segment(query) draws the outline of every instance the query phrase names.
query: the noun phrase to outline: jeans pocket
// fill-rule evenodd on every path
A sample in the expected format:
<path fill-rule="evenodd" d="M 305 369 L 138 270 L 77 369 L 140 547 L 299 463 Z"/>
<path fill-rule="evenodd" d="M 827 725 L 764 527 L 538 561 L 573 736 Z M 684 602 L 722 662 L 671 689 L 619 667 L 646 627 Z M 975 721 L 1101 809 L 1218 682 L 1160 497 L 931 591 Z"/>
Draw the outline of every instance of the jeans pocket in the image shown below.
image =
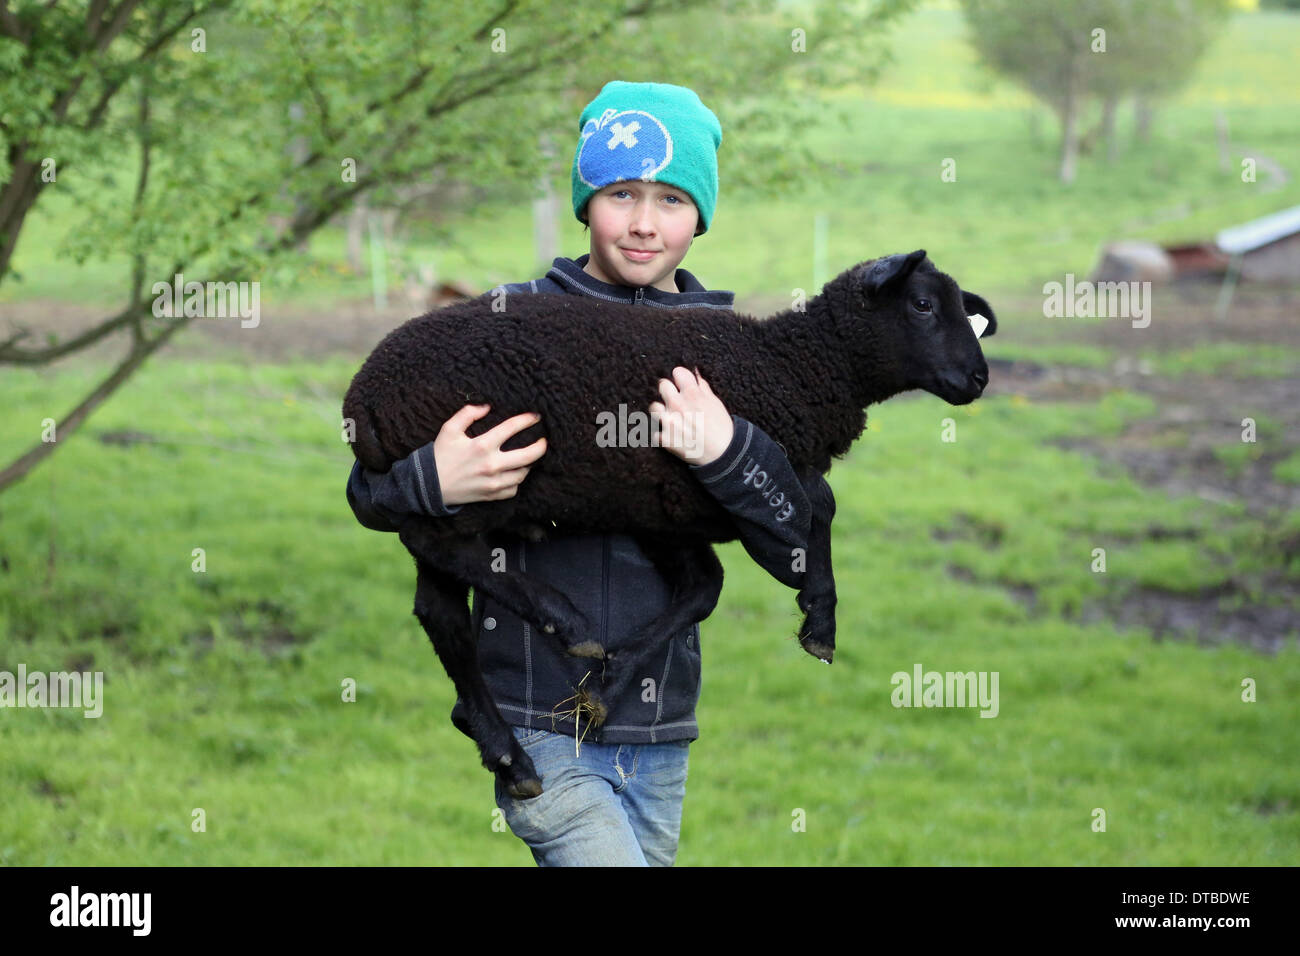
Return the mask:
<path fill-rule="evenodd" d="M 683 636 L 681 651 L 681 665 L 673 663 L 674 679 L 677 683 L 678 692 L 690 700 L 692 707 L 698 702 L 699 693 L 702 687 L 702 656 L 699 637 L 699 623 L 692 625 Z"/>
<path fill-rule="evenodd" d="M 521 746 L 528 746 L 547 737 L 554 735 L 554 732 L 546 729 L 537 728 L 529 729 L 517 726 L 512 726 L 512 730 Z"/>

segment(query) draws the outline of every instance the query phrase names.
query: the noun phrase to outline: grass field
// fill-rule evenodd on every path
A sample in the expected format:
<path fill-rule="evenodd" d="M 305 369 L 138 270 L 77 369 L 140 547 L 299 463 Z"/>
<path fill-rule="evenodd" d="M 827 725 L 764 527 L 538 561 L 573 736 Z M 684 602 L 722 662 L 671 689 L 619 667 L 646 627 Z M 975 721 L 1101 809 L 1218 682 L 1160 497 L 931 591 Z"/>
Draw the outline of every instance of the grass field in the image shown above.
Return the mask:
<path fill-rule="evenodd" d="M 788 640 L 796 623 L 792 592 L 766 579 L 735 544 L 722 548 L 729 580 L 719 608 L 702 629 L 706 670 L 680 863 L 1294 863 L 1299 829 L 1294 761 L 1300 676 L 1294 649 L 1270 659 L 1231 645 L 1207 649 L 1066 619 L 1104 591 L 1142 585 L 1194 591 L 1267 564 L 1288 527 L 1266 530 L 1198 503 L 1163 498 L 1045 443 L 1053 435 L 1109 433 L 1145 409 L 1137 397 L 1119 392 L 1095 406 L 994 402 L 954 411 L 928 395 L 876 408 L 870 433 L 831 474 L 840 504 L 835 537 L 841 650 L 832 668 L 820 667 Z M 410 561 L 393 537 L 366 532 L 339 511 L 345 472 L 322 426 L 334 411 L 318 390 L 343 386 L 350 362 L 304 367 L 152 366 L 40 475 L 12 491 L 5 516 L 8 565 L 3 670 L 99 669 L 107 674 L 104 718 L 90 721 L 71 711 L 9 711 L 0 726 L 7 805 L 0 856 L 6 863 L 326 863 L 531 862 L 516 839 L 491 830 L 491 781 L 468 742 L 445 719 L 455 697 L 413 615 Z M 894 709 L 889 675 L 924 668 L 1000 672 L 1000 714 L 990 721 L 973 710 Z M 5 443 L 19 443 L 14 423 L 38 416 L 60 379 L 6 394 Z M 179 444 L 120 448 L 92 437 L 145 424 Z M 1206 534 L 1194 542 L 1147 534 L 1196 527 Z M 957 419 L 957 442 L 939 442 L 941 417 Z M 1260 703 L 1241 703 L 1240 681 L 1257 680 Z M 207 811 L 207 833 L 188 831 L 193 807 Z M 1094 807 L 1110 816 L 1105 835 L 1089 830 Z M 1094 547 L 1107 549 L 1106 574 L 1089 570 Z M 345 677 L 358 682 L 357 703 L 339 702 Z M 1027 587 L 1038 594 L 1033 614 L 1012 593 Z M 807 811 L 807 833 L 790 832 L 794 809 Z M 193 548 L 205 549 L 206 574 L 191 571 Z"/>
<path fill-rule="evenodd" d="M 1195 597 L 1230 582 L 1263 608 L 1285 599 L 1269 582 L 1300 580 L 1297 514 L 1261 515 L 1149 486 L 1061 443 L 1079 437 L 1105 441 L 1159 411 L 1149 395 L 1117 387 L 1094 401 L 1041 402 L 1003 394 L 957 410 L 923 394 L 872 408 L 870 430 L 833 472 L 839 649 L 830 668 L 797 649 L 795 593 L 767 577 L 735 543 L 720 548 L 728 578 L 719 608 L 702 626 L 704 681 L 678 864 L 1294 865 L 1300 861 L 1300 658 L 1294 638 L 1274 656 L 1231 642 L 1163 640 L 1090 611 L 1137 589 Z M 282 365 L 214 358 L 149 363 L 57 455 L 0 499 L 0 671 L 103 670 L 104 717 L 57 709 L 0 711 L 0 863 L 46 865 L 533 864 L 523 843 L 493 825 L 492 779 L 448 717 L 455 695 L 412 611 L 414 568 L 395 537 L 360 528 L 343 499 L 352 455 L 338 435 L 339 402 L 361 354 Z M 858 108 L 863 124 L 820 129 L 818 151 L 845 163 L 843 180 L 782 199 L 724 196 L 715 226 L 684 263 L 709 285 L 777 300 L 811 283 L 812 211 L 829 213 L 831 266 L 916 247 L 992 301 L 1090 267 L 1099 241 L 1116 236 L 1193 237 L 1300 200 L 1299 68 L 1300 16 L 1238 16 L 1183 97 L 1159 111 L 1152 144 L 1130 144 L 1117 168 L 1090 156 L 1071 190 L 1056 184 L 1050 120 L 1035 135 L 1023 95 L 997 85 L 984 94 L 952 11 L 922 10 L 899 30 L 898 62 Z M 51 368 L 0 375 L 0 454 L 10 461 L 106 369 L 79 357 Z M 25 233 L 17 262 L 25 281 L 0 291 L 0 303 L 117 300 L 120 263 L 73 268 L 53 258 L 62 226 L 57 206 Z M 437 249 L 439 270 L 483 286 L 533 276 L 528 210 L 488 209 L 462 221 L 460 249 Z M 1259 383 L 1296 376 L 1297 350 L 1258 343 L 1143 352 L 1160 376 L 1231 375 Z M 999 672 L 1000 712 L 893 707 L 891 674 L 924 670 Z M 1116 349 L 1057 340 L 1048 319 L 1009 309 L 986 354 L 1104 368 Z M 1218 172 L 1212 130 L 1215 106 L 1229 110 L 1233 139 L 1271 156 L 1294 175 L 1269 195 Z M 367 284 L 337 271 L 343 236 L 325 230 L 312 245 L 321 263 L 304 288 L 271 290 L 298 309 L 369 294 Z M 1189 217 L 1128 229 L 1188 202 Z M 1261 436 L 1277 440 L 1289 424 L 1261 417 Z M 1300 483 L 1294 456 L 1275 467 L 1281 481 Z M 940 182 L 939 161 L 957 157 L 958 182 Z M 576 223 L 566 231 L 566 254 L 586 251 Z M 111 438 L 128 429 L 154 439 L 123 446 Z M 356 681 L 357 702 L 341 702 L 344 680 Z M 956 421 L 957 441 L 942 441 L 945 417 Z M 1256 683 L 1257 702 L 1242 702 L 1244 680 Z M 194 810 L 203 809 L 207 832 L 191 831 Z M 1223 452 L 1227 464 L 1248 453 L 1238 443 Z"/>

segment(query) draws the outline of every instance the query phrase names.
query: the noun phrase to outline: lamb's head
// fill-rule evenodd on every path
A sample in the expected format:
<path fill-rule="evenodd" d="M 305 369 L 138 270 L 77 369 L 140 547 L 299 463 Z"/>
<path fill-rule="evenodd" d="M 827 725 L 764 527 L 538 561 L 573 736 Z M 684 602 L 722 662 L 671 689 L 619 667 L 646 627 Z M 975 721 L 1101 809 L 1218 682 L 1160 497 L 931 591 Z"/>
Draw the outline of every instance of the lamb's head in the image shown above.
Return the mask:
<path fill-rule="evenodd" d="M 888 369 L 887 394 L 920 388 L 954 405 L 964 405 L 980 397 L 988 381 L 988 368 L 978 339 L 996 334 L 997 319 L 989 304 L 981 296 L 962 290 L 955 280 L 935 268 L 923 249 L 906 254 L 891 255 L 862 263 L 833 280 L 842 287 L 837 299 L 846 315 L 837 316 L 837 323 L 852 352 L 859 348 L 870 350 L 860 355 L 864 373 L 882 377 Z"/>

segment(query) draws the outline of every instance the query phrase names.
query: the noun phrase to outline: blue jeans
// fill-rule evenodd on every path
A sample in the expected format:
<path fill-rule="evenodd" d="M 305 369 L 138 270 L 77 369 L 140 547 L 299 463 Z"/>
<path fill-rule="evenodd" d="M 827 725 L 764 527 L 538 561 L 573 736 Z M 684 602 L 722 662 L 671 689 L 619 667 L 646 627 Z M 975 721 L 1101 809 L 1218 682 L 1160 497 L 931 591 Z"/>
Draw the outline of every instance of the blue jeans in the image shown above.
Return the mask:
<path fill-rule="evenodd" d="M 577 757 L 573 737 L 550 731 L 513 726 L 511 730 L 534 763 L 545 791 L 535 799 L 519 800 L 509 796 L 498 781 L 495 786 L 496 801 L 513 833 L 527 844 L 539 866 L 672 866 L 676 856 L 684 797 L 690 740 L 640 744 L 582 743 Z"/>

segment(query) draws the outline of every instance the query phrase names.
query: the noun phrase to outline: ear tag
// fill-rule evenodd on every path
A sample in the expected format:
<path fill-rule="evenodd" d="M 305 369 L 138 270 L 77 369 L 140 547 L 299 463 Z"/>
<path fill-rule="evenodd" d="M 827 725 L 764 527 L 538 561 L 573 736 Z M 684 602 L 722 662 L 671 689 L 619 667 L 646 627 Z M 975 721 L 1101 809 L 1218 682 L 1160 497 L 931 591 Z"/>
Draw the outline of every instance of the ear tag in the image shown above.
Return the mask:
<path fill-rule="evenodd" d="M 969 320 L 977 338 L 981 337 L 983 333 L 987 328 L 990 320 L 979 314 L 968 315 Z"/>

